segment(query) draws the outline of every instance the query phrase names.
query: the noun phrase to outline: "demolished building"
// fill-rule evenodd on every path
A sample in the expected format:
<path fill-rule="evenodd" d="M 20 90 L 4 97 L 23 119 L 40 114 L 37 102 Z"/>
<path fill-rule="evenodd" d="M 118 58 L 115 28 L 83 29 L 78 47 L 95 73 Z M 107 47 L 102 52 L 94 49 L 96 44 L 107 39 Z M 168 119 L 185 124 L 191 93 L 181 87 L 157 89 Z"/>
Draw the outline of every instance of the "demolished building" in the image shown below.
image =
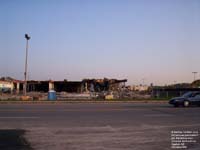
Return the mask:
<path fill-rule="evenodd" d="M 52 90 L 56 91 L 56 96 L 57 94 L 58 99 L 62 100 L 71 99 L 84 99 L 101 98 L 105 98 L 106 95 L 112 94 L 116 95 L 112 97 L 119 97 L 119 92 L 123 90 L 125 87 L 125 83 L 128 81 L 125 79 L 121 80 L 115 79 L 109 79 L 106 78 L 102 79 L 84 79 L 81 81 L 69 81 L 65 79 L 65 80 L 61 81 L 45 80 L 41 81 L 33 80 L 28 80 L 27 83 L 27 95 L 31 97 L 34 100 L 45 100 L 47 99 L 48 91 Z M 3 89 L 2 91 L 4 94 L 7 89 L 8 93 L 13 94 L 17 96 L 23 95 L 23 89 L 24 81 L 22 81 L 10 78 L 9 79 L 5 78 L 7 79 L 1 79 L 0 82 L 0 90 Z M 0 98 L 1 99 L 5 98 L 5 96 L 6 95 L 2 95 L 0 96 L 4 96 Z M 4 88 L 1 88 L 1 84 L 2 86 Z M 116 93 L 118 94 L 113 94 Z"/>
<path fill-rule="evenodd" d="M 27 91 L 29 92 L 33 91 L 40 92 L 47 92 L 50 90 L 54 90 L 57 92 L 79 93 L 90 92 L 94 92 L 111 91 L 115 91 L 119 90 L 124 87 L 125 87 L 125 83 L 128 81 L 126 79 L 122 80 L 112 79 L 103 78 L 105 79 L 84 79 L 81 81 L 69 81 L 65 80 L 61 81 L 51 81 L 53 80 L 45 81 L 38 81 L 30 80 L 32 81 L 27 81 Z"/>

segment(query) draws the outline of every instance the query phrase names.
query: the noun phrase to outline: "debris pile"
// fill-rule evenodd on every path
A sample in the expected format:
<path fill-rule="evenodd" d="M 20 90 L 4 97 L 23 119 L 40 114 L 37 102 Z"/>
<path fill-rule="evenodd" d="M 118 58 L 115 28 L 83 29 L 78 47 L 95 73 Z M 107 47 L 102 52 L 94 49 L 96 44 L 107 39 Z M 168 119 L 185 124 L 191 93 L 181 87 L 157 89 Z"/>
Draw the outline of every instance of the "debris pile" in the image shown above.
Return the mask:
<path fill-rule="evenodd" d="M 16 95 L 8 94 L 1 93 L 0 96 L 0 100 L 20 100 L 21 98 L 21 96 L 20 95 Z"/>
<path fill-rule="evenodd" d="M 90 94 L 91 93 L 72 93 L 62 92 L 58 92 L 57 95 L 57 99 L 60 100 L 88 100 L 92 98 Z"/>

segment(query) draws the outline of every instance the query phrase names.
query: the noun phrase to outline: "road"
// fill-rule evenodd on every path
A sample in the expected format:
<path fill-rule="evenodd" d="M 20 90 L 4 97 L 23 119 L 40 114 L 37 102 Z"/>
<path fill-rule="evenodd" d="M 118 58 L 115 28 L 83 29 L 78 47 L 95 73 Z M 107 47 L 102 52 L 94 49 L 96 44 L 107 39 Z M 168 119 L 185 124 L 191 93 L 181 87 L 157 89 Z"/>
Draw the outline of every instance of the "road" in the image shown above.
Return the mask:
<path fill-rule="evenodd" d="M 56 104 L 0 104 L 0 129 L 19 129 L 26 130 L 25 138 L 31 143 L 31 147 L 38 150 L 98 150 L 142 150 L 146 149 L 151 150 L 166 150 L 171 149 L 171 131 L 200 131 L 200 107 L 180 108 L 174 108 L 168 104 L 140 103 L 109 103 L 105 104 L 101 103 L 96 104 L 92 103 L 74 104 Z M 198 137 L 197 143 L 191 144 L 188 147 L 195 150 L 199 149 L 200 145 L 200 137 Z"/>

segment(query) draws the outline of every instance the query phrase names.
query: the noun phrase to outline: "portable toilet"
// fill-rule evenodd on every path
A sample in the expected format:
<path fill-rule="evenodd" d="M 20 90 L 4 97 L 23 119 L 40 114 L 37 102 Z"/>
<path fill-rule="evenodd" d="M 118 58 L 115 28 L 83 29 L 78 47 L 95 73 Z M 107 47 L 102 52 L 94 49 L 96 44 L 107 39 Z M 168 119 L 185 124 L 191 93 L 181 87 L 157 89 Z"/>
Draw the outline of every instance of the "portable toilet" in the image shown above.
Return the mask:
<path fill-rule="evenodd" d="M 56 91 L 52 90 L 49 90 L 48 95 L 48 100 L 56 100 L 57 99 L 56 95 Z"/>

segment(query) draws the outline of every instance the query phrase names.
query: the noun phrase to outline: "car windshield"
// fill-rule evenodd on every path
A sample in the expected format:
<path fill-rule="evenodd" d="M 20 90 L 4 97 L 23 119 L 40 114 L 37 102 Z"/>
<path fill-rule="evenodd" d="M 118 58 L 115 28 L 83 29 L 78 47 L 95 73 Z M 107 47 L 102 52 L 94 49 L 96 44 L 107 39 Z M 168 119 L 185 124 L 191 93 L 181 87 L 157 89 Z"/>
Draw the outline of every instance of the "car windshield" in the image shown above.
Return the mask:
<path fill-rule="evenodd" d="M 182 97 L 190 97 L 194 94 L 192 92 L 188 92 L 184 94 L 183 93 Z"/>

